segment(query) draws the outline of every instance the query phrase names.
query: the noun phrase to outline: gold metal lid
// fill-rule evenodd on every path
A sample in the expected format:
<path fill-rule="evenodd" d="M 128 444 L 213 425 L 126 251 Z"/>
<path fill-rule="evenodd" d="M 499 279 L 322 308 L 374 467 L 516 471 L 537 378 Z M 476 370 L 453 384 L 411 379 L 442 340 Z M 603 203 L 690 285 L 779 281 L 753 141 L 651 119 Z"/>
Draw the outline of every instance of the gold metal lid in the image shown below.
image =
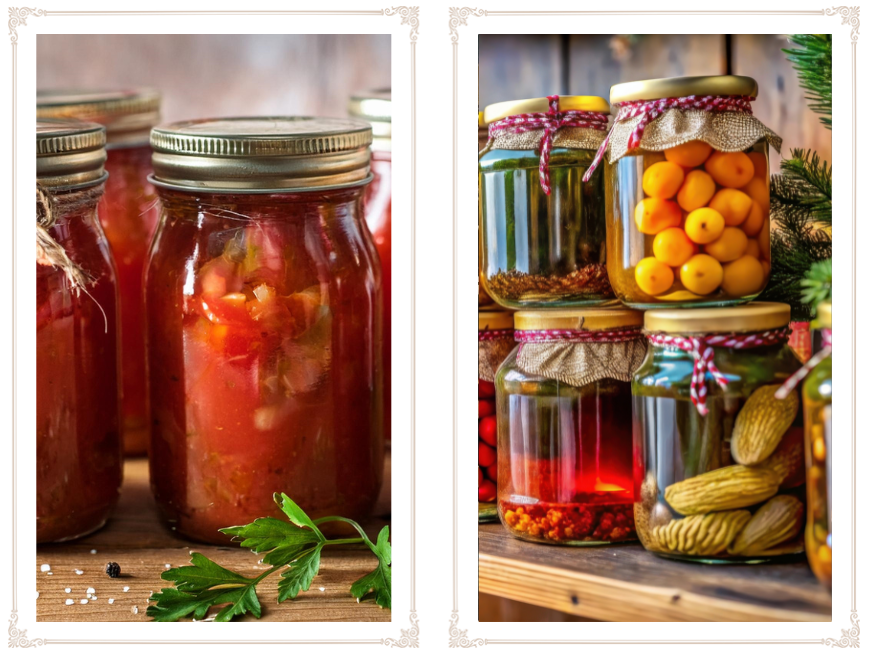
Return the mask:
<path fill-rule="evenodd" d="M 751 332 L 776 329 L 788 325 L 790 318 L 790 306 L 782 303 L 756 302 L 740 306 L 721 308 L 687 309 L 660 309 L 650 310 L 645 313 L 644 327 L 647 331 L 669 333 L 673 334 Z"/>
<path fill-rule="evenodd" d="M 373 137 L 372 149 L 378 151 L 391 151 L 391 118 L 392 114 L 391 101 L 391 89 L 381 89 L 357 93 L 351 97 L 348 109 L 350 116 L 363 120 L 371 124 Z"/>
<path fill-rule="evenodd" d="M 695 95 L 741 95 L 756 96 L 758 91 L 757 81 L 747 76 L 727 75 L 716 75 L 714 76 L 692 76 L 654 79 L 617 84 L 611 87 L 610 102 L 614 104 L 628 101 L 647 100 Z"/>
<path fill-rule="evenodd" d="M 479 130 L 481 129 L 485 129 L 488 127 L 484 117 L 485 116 L 484 112 L 480 111 L 478 113 L 478 126 Z"/>
<path fill-rule="evenodd" d="M 478 311 L 479 325 L 478 331 L 489 330 L 501 330 L 514 328 L 514 314 L 506 311 Z"/>
<path fill-rule="evenodd" d="M 106 159 L 105 140 L 105 128 L 99 124 L 65 120 L 44 119 L 36 121 L 37 181 L 40 185 L 55 189 L 71 189 L 95 184 L 105 179 L 104 164 Z"/>
<path fill-rule="evenodd" d="M 236 117 L 179 122 L 154 128 L 151 133 L 152 159 L 154 171 L 153 182 L 159 186 L 186 190 L 243 193 L 268 193 L 333 189 L 365 184 L 370 180 L 370 146 L 372 139 L 371 125 L 359 120 L 340 118 L 294 117 Z"/>
<path fill-rule="evenodd" d="M 161 98 L 159 92 L 153 89 L 140 88 L 136 89 L 108 91 L 80 90 L 45 90 L 37 92 L 37 118 L 65 118 L 98 123 L 106 127 L 108 147 L 147 144 L 151 127 L 159 123 Z"/>
<path fill-rule="evenodd" d="M 817 308 L 817 319 L 818 323 L 821 328 L 832 328 L 832 303 L 829 301 L 824 301 L 819 304 Z"/>
<path fill-rule="evenodd" d="M 549 102 L 547 98 L 535 98 L 530 99 L 506 101 L 484 107 L 483 117 L 486 125 L 505 118 L 519 114 L 530 113 L 546 113 L 549 109 Z M 610 105 L 604 98 L 593 96 L 559 96 L 559 104 L 561 111 L 580 111 L 597 112 L 610 114 Z"/>
<path fill-rule="evenodd" d="M 625 308 L 611 309 L 590 309 L 519 311 L 515 314 L 514 321 L 516 330 L 607 330 L 619 328 L 643 327 L 643 312 Z"/>

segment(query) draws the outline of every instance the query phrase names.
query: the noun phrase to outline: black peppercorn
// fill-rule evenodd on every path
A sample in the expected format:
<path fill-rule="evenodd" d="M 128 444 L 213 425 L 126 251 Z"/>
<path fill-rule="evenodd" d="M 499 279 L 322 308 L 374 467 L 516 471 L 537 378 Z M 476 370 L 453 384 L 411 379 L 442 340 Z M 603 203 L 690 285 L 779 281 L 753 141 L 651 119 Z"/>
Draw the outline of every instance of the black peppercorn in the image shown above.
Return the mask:
<path fill-rule="evenodd" d="M 114 578 L 119 578 L 121 570 L 119 564 L 115 562 L 109 562 L 106 566 L 106 573 L 109 577 Z"/>

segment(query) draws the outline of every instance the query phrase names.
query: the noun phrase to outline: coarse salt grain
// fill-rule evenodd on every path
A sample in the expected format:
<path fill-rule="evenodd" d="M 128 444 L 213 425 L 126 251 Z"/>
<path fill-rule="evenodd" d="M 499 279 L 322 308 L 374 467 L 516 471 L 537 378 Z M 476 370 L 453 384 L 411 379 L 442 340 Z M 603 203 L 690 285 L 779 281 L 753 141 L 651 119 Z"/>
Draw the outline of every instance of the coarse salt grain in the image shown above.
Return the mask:
<path fill-rule="evenodd" d="M 53 574 L 53 572 L 51 571 L 49 571 L 45 574 L 48 576 L 52 576 Z"/>
<path fill-rule="evenodd" d="M 39 597 L 39 593 L 40 595 L 39 591 L 36 592 L 36 596 L 37 600 Z"/>
<path fill-rule="evenodd" d="M 70 593 L 71 592 L 71 588 L 67 587 L 63 590 L 67 593 Z"/>
<path fill-rule="evenodd" d="M 123 590 L 124 592 L 128 592 L 130 588 L 129 586 L 124 586 Z"/>
<path fill-rule="evenodd" d="M 95 590 L 93 587 L 89 587 L 86 591 L 87 594 L 95 594 Z"/>
<path fill-rule="evenodd" d="M 138 606 L 133 606 L 132 609 L 132 613 L 134 614 L 138 614 Z"/>
<path fill-rule="evenodd" d="M 96 554 L 99 552 L 95 549 L 91 549 L 90 552 L 92 554 Z"/>
<path fill-rule="evenodd" d="M 48 564 L 42 564 L 40 567 L 40 571 L 43 572 L 47 572 L 51 570 L 51 566 Z"/>
<path fill-rule="evenodd" d="M 83 570 L 77 569 L 75 569 L 74 572 L 77 575 L 81 575 L 84 573 Z"/>
<path fill-rule="evenodd" d="M 65 601 L 65 605 L 72 605 L 75 603 L 73 599 L 66 599 Z"/>
<path fill-rule="evenodd" d="M 108 601 L 109 604 L 114 604 L 114 600 L 113 598 L 109 598 Z"/>
<path fill-rule="evenodd" d="M 96 595 L 93 595 L 91 598 L 91 600 L 96 601 L 98 599 Z"/>
<path fill-rule="evenodd" d="M 88 599 L 83 599 L 79 601 L 82 604 L 86 604 L 88 603 Z"/>
<path fill-rule="evenodd" d="M 169 563 L 165 563 L 164 566 L 164 568 L 168 570 L 169 569 L 171 568 L 171 564 Z"/>

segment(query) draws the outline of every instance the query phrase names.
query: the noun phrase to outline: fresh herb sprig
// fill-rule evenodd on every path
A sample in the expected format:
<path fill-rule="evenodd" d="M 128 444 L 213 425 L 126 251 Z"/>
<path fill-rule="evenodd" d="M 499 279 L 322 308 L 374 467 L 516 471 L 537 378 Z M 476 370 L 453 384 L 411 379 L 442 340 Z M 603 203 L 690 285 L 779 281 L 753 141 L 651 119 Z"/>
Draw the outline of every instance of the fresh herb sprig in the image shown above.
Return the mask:
<path fill-rule="evenodd" d="M 365 544 L 379 560 L 376 568 L 352 584 L 350 593 L 359 600 L 371 595 L 380 607 L 391 609 L 391 549 L 388 526 L 382 528 L 374 544 L 359 525 L 350 519 L 335 516 L 313 520 L 285 494 L 275 494 L 275 501 L 291 522 L 269 517 L 259 518 L 246 525 L 220 529 L 221 532 L 241 541 L 240 546 L 250 548 L 255 554 L 265 554 L 261 561 L 271 567 L 255 578 L 250 578 L 224 568 L 200 553 L 192 552 L 190 565 L 170 569 L 161 574 L 162 579 L 175 582 L 175 588 L 165 588 L 150 597 L 147 615 L 157 621 L 171 622 L 190 616 L 197 620 L 204 619 L 212 607 L 225 605 L 215 617 L 215 621 L 229 621 L 235 616 L 249 613 L 260 619 L 262 610 L 256 591 L 257 584 L 272 574 L 281 570 L 281 578 L 278 584 L 278 602 L 295 599 L 301 591 L 307 591 L 319 571 L 321 550 L 332 545 Z M 318 526 L 330 522 L 346 522 L 359 533 L 360 538 L 327 539 Z"/>

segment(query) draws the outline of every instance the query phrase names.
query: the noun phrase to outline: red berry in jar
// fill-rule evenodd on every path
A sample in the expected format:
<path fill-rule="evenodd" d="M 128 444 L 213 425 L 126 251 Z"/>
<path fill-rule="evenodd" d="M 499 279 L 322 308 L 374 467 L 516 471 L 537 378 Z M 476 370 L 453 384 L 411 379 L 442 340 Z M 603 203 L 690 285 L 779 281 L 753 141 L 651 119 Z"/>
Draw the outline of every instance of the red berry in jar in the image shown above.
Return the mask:
<path fill-rule="evenodd" d="M 495 500 L 496 492 L 496 487 L 491 481 L 485 480 L 479 487 L 478 497 L 480 502 L 491 502 Z"/>
<path fill-rule="evenodd" d="M 481 440 L 492 447 L 496 447 L 496 440 L 497 426 L 496 417 L 492 415 L 482 418 L 479 422 L 479 436 Z"/>
<path fill-rule="evenodd" d="M 495 414 L 495 406 L 493 402 L 488 400 L 479 400 L 478 411 L 478 418 L 484 417 Z"/>
<path fill-rule="evenodd" d="M 484 467 L 488 467 L 496 463 L 496 451 L 485 443 L 479 441 L 479 466 Z"/>
<path fill-rule="evenodd" d="M 495 483 L 497 483 L 498 478 L 497 469 L 497 464 L 493 464 L 486 468 L 486 474 L 489 479 Z"/>
<path fill-rule="evenodd" d="M 478 470 L 478 484 L 479 488 L 483 483 L 484 479 L 483 469 L 479 467 Z"/>
<path fill-rule="evenodd" d="M 494 398 L 495 394 L 495 388 L 493 383 L 479 379 L 479 384 L 478 393 L 479 399 L 485 399 Z"/>

